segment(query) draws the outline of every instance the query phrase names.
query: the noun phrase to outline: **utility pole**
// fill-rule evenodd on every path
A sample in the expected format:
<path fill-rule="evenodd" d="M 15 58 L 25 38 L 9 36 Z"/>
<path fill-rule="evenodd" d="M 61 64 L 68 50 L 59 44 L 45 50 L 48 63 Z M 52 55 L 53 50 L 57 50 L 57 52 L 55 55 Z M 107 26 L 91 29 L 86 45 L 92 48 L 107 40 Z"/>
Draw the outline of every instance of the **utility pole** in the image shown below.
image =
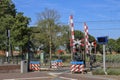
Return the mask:
<path fill-rule="evenodd" d="M 51 26 L 50 23 L 48 22 L 48 25 L 47 25 L 49 29 L 49 38 L 50 40 L 49 39 L 50 69 L 52 66 L 51 66 L 52 52 L 51 52 L 52 44 L 51 44 L 52 43 L 52 36 L 51 36 Z M 48 25 L 49 25 L 49 26 Z"/>

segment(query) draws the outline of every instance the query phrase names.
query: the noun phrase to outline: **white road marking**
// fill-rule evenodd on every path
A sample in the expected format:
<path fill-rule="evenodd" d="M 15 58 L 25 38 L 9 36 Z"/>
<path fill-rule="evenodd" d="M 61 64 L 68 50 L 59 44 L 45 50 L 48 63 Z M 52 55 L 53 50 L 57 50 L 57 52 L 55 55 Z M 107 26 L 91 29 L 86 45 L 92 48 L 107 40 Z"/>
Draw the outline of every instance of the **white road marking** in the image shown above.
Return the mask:
<path fill-rule="evenodd" d="M 79 80 L 77 79 L 69 78 L 63 77 L 58 77 L 60 78 L 70 80 Z"/>
<path fill-rule="evenodd" d="M 56 77 L 60 74 L 63 74 L 61 73 L 47 73 L 50 75 Z"/>
<path fill-rule="evenodd" d="M 76 79 L 64 77 L 59 77 L 57 76 L 63 73 L 47 73 L 50 75 L 54 77 L 57 77 L 62 79 L 71 80 L 78 80 Z"/>
<path fill-rule="evenodd" d="M 9 79 L 2 79 L 5 80 L 28 80 L 33 79 L 31 80 L 36 79 L 43 79 L 52 78 L 54 77 L 33 77 L 29 78 L 21 78 Z"/>
<path fill-rule="evenodd" d="M 16 80 L 14 79 L 2 79 L 5 80 Z"/>

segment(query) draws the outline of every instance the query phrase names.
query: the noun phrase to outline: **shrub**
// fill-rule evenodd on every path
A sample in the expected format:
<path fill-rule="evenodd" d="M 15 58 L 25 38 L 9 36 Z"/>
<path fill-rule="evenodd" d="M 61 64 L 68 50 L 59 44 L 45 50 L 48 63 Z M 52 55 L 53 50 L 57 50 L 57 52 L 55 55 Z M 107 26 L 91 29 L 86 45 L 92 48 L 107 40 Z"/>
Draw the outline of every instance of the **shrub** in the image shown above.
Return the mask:
<path fill-rule="evenodd" d="M 57 56 L 59 55 L 52 55 L 52 60 L 60 59 L 64 62 L 69 62 L 71 59 L 71 55 L 63 55 L 65 54 L 61 55 Z"/>
<path fill-rule="evenodd" d="M 120 54 L 115 54 L 117 55 L 110 54 L 112 55 L 106 55 L 106 62 L 115 62 L 119 63 L 120 61 Z"/>
<path fill-rule="evenodd" d="M 120 75 L 120 69 L 116 68 L 111 68 L 107 69 L 108 76 L 109 75 Z"/>
<path fill-rule="evenodd" d="M 96 62 L 102 62 L 103 61 L 102 58 L 104 56 L 100 55 L 96 55 Z"/>
<path fill-rule="evenodd" d="M 104 71 L 102 70 L 104 69 L 95 69 L 97 70 L 93 70 L 92 73 L 94 75 L 105 75 Z"/>
<path fill-rule="evenodd" d="M 108 55 L 106 55 L 106 62 L 108 62 L 112 63 L 110 62 L 115 63 L 119 63 L 120 61 L 120 54 L 114 54 L 116 55 L 110 54 Z M 96 62 L 103 62 L 103 55 L 96 55 Z"/>

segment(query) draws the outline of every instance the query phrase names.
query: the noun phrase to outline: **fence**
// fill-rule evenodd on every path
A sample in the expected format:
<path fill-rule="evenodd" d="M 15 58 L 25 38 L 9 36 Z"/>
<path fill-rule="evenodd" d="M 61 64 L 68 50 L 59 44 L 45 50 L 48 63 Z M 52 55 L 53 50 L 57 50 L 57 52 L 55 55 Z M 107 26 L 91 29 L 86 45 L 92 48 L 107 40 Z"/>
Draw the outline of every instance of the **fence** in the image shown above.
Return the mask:
<path fill-rule="evenodd" d="M 106 58 L 105 62 L 106 68 L 120 68 L 120 54 L 112 54 L 106 53 Z M 101 67 L 102 69 L 103 65 L 103 55 L 101 53 L 100 55 L 96 55 L 96 61 L 97 62 L 93 63 L 93 67 Z M 89 64 L 89 63 L 88 62 L 88 64 Z"/>
<path fill-rule="evenodd" d="M 114 54 L 106 53 L 106 68 L 120 68 L 120 54 Z M 15 57 L 9 57 L 9 61 L 7 63 L 7 58 L 5 57 L 0 57 L 0 65 L 8 63 L 9 64 L 20 64 L 21 58 L 22 57 L 17 57 L 13 56 Z M 103 65 L 103 55 L 99 53 L 97 53 L 96 56 L 96 63 L 95 61 L 92 65 L 93 69 L 98 68 L 96 67 L 101 67 L 102 69 Z M 64 64 L 63 67 L 67 67 L 66 66 L 70 68 L 71 64 L 70 65 L 71 59 L 70 57 L 72 56 L 70 54 L 66 54 L 65 56 L 64 53 L 61 57 L 62 63 L 60 64 Z M 50 61 L 48 56 L 47 60 L 48 58 L 47 62 L 45 62 L 39 66 L 42 68 L 49 68 L 50 64 Z M 86 57 L 86 64 L 85 68 L 90 68 L 90 62 L 89 57 Z M 57 58 L 58 57 L 54 57 L 56 56 L 52 54 L 52 61 L 53 59 L 56 60 Z M 40 61 L 40 59 L 35 59 L 38 61 Z"/>
<path fill-rule="evenodd" d="M 20 64 L 21 58 L 22 57 L 0 57 L 0 64 L 7 64 L 5 63 L 14 64 Z"/>

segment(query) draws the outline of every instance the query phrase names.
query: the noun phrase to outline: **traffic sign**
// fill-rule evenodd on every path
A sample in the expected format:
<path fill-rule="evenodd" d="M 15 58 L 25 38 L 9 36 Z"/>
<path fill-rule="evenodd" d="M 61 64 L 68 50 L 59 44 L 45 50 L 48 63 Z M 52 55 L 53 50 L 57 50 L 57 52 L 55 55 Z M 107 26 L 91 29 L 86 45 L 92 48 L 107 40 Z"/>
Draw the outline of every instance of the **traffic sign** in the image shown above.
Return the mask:
<path fill-rule="evenodd" d="M 108 37 L 106 36 L 102 37 L 98 37 L 97 39 L 97 42 L 100 44 L 107 44 L 108 42 Z"/>

